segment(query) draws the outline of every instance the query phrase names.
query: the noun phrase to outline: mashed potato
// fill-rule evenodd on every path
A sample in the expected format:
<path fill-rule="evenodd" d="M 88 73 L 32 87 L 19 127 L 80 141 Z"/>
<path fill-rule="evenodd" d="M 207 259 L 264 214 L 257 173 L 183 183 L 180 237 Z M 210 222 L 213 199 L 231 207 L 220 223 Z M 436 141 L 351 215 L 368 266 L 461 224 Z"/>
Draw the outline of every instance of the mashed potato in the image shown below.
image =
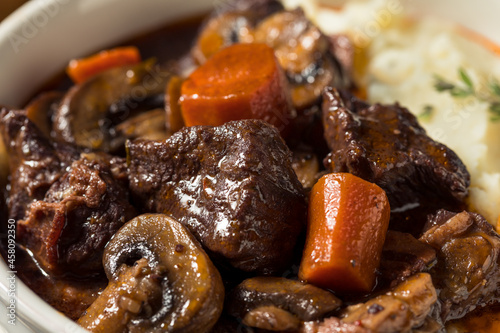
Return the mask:
<path fill-rule="evenodd" d="M 456 98 L 447 92 L 438 92 L 434 86 L 436 82 L 436 75 L 457 86 L 465 88 L 466 86 L 459 74 L 459 69 L 463 69 L 471 79 L 477 93 L 487 94 L 490 89 L 487 84 L 500 77 L 500 58 L 480 45 L 466 38 L 454 27 L 447 26 L 442 23 L 428 19 L 403 27 L 399 24 L 389 28 L 374 40 L 368 51 L 370 61 L 365 78 L 370 101 L 384 103 L 399 102 L 421 118 L 421 123 L 431 137 L 449 146 L 462 158 L 471 175 L 470 200 L 471 208 L 485 216 L 490 223 L 496 225 L 500 212 L 500 121 L 493 120 L 488 103 L 473 96 Z M 424 110 L 430 110 L 427 115 Z"/>
<path fill-rule="evenodd" d="M 465 89 L 466 85 L 458 70 L 463 69 L 473 83 L 476 95 L 487 95 L 491 91 L 489 84 L 495 80 L 500 80 L 500 57 L 479 43 L 470 39 L 465 32 L 456 26 L 429 18 L 413 20 L 404 17 L 404 10 L 399 0 L 349 0 L 340 10 L 320 7 L 313 1 L 288 0 L 284 3 L 290 7 L 304 3 L 307 14 L 327 33 L 347 33 L 357 46 L 357 57 L 366 57 L 366 67 L 358 70 L 357 81 L 366 88 L 369 102 L 392 103 L 397 101 L 418 116 L 422 125 L 432 138 L 447 145 L 457 153 L 466 165 L 471 175 L 470 200 L 470 209 L 479 212 L 493 225 L 497 225 L 500 213 L 500 120 L 494 121 L 487 102 L 473 96 L 462 98 L 452 97 L 449 92 L 438 92 L 435 87 L 437 76 L 448 82 Z"/>

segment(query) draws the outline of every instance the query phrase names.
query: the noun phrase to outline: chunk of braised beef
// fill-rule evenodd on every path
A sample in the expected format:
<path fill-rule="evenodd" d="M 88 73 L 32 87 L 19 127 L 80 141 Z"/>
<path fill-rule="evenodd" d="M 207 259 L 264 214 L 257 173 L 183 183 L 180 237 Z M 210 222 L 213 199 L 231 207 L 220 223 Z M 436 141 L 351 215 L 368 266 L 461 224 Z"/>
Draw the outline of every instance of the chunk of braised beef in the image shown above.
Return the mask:
<path fill-rule="evenodd" d="M 346 93 L 341 93 L 329 87 L 323 94 L 323 121 L 326 140 L 331 151 L 324 161 L 325 166 L 332 172 L 349 172 L 378 185 L 386 191 L 393 211 L 398 211 L 411 207 L 426 206 L 443 208 L 447 207 L 452 210 L 458 210 L 463 208 L 470 181 L 469 173 L 460 159 L 451 149 L 429 138 L 414 116 L 406 109 L 398 105 L 369 105 Z"/>
<path fill-rule="evenodd" d="M 124 160 L 113 158 L 104 154 L 83 154 L 80 159 L 72 163 L 67 172 L 56 181 L 47 192 L 42 200 L 37 200 L 31 203 L 26 219 L 18 221 L 17 232 L 18 241 L 31 250 L 44 270 L 56 275 L 66 274 L 70 273 L 82 276 L 87 276 L 102 273 L 102 255 L 105 245 L 117 230 L 126 222 L 135 216 L 135 210 L 128 200 L 128 193 L 124 181 L 116 178 L 115 173 L 119 178 L 122 173 L 119 164 L 124 164 Z"/>
<path fill-rule="evenodd" d="M 381 262 L 379 268 L 382 279 L 388 281 L 393 287 L 405 279 L 417 273 L 428 271 L 436 260 L 436 251 L 429 245 L 416 239 L 411 234 L 388 230 L 382 252 Z"/>
<path fill-rule="evenodd" d="M 390 225 L 389 229 L 405 233 L 409 233 L 418 239 L 422 235 L 424 227 L 430 215 L 434 215 L 441 207 L 437 207 L 437 205 L 426 204 L 425 206 L 415 204 L 391 211 Z"/>
<path fill-rule="evenodd" d="M 182 129 L 165 141 L 134 141 L 127 144 L 128 151 L 130 188 L 134 199 L 146 211 L 170 214 L 188 227 L 203 245 L 214 255 L 242 270 L 269 273 L 281 270 L 290 262 L 297 238 L 304 225 L 306 205 L 302 187 L 291 166 L 291 154 L 276 129 L 265 122 L 257 120 L 241 120 L 227 123 L 219 127 L 197 126 Z"/>
<path fill-rule="evenodd" d="M 494 229 L 481 215 L 464 211 L 458 214 L 443 210 L 440 210 L 437 214 L 431 217 L 425 231 L 420 240 L 432 246 L 437 251 L 437 264 L 432 268 L 431 272 L 435 286 L 439 291 L 439 302 L 441 306 L 440 316 L 444 322 L 462 317 L 472 310 L 485 306 L 491 303 L 500 301 L 500 237 Z"/>
<path fill-rule="evenodd" d="M 21 110 L 9 110 L 5 108 L 0 111 L 0 130 L 7 152 L 11 174 L 10 179 L 10 190 L 8 203 L 9 217 L 17 221 L 25 218 L 27 209 L 33 201 L 42 199 L 49 188 L 55 181 L 59 179 L 69 165 L 78 158 L 79 154 L 74 148 L 69 145 L 51 142 L 28 118 L 26 112 Z"/>

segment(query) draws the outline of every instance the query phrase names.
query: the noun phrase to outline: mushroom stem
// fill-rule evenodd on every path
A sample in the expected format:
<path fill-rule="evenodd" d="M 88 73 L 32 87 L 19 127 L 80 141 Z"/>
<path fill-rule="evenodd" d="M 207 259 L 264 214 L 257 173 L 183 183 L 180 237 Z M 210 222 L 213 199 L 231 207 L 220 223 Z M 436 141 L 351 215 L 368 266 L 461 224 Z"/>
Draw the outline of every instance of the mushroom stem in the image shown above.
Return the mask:
<path fill-rule="evenodd" d="M 161 295 L 161 280 L 157 274 L 148 265 L 148 261 L 144 258 L 137 261 L 135 265 L 131 267 L 124 265 L 121 266 L 119 276 L 116 281 L 111 281 L 107 287 L 86 312 L 78 321 L 81 326 L 92 332 L 128 332 L 127 325 L 134 318 L 142 313 L 151 312 L 152 304 L 161 302 L 156 295 Z"/>

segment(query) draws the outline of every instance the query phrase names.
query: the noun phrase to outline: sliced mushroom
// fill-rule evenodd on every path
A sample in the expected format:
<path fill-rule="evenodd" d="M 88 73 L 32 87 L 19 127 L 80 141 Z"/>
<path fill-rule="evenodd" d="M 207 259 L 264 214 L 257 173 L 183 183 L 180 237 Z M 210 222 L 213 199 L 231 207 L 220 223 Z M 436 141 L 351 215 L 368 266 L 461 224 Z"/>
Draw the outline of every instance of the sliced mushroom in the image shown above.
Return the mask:
<path fill-rule="evenodd" d="M 116 126 L 116 130 L 119 136 L 128 139 L 164 140 L 168 137 L 165 124 L 166 123 L 165 110 L 161 109 L 154 109 L 154 110 L 143 112 L 127 120 Z"/>
<path fill-rule="evenodd" d="M 351 323 L 359 323 L 359 325 L 374 332 L 407 332 L 424 324 L 427 316 L 431 311 L 437 300 L 437 293 L 432 283 L 431 276 L 426 273 L 420 273 L 411 277 L 397 286 L 390 292 L 371 299 L 365 303 L 358 304 L 347 307 L 343 314 L 342 322 Z"/>
<path fill-rule="evenodd" d="M 58 91 L 48 91 L 50 92 L 43 93 L 38 96 L 26 106 L 27 117 L 32 121 L 47 138 L 51 138 L 52 117 L 58 107 L 58 105 L 63 96 L 63 93 Z"/>
<path fill-rule="evenodd" d="M 293 155 L 292 166 L 299 180 L 302 184 L 304 188 L 311 188 L 316 182 L 318 178 L 319 168 L 319 163 L 317 157 L 311 149 L 305 148 L 300 148 L 293 151 Z"/>
<path fill-rule="evenodd" d="M 299 331 L 301 333 L 374 333 L 374 332 L 359 325 L 359 323 L 346 323 L 338 318 L 334 317 L 330 317 L 320 322 L 316 321 L 311 321 L 304 323 Z"/>
<path fill-rule="evenodd" d="M 309 284 L 305 284 L 295 280 L 276 277 L 256 277 L 245 280 L 234 289 L 228 301 L 228 308 L 231 314 L 242 319 L 246 325 L 264 329 L 277 331 L 297 329 L 301 321 L 318 320 L 340 307 L 341 301 L 329 292 Z"/>
<path fill-rule="evenodd" d="M 209 20 L 198 38 L 192 51 L 193 56 L 198 63 L 202 64 L 213 55 L 223 48 L 236 43 L 245 42 L 251 42 L 253 39 L 252 34 L 253 28 L 252 24 L 248 18 L 238 12 L 226 12 Z"/>
<path fill-rule="evenodd" d="M 214 54 L 223 48 L 236 43 L 249 43 L 253 42 L 253 29 L 258 22 L 268 16 L 284 9 L 283 5 L 277 0 L 236 0 L 227 2 L 222 10 L 216 10 L 213 15 L 202 28 L 198 37 L 192 50 L 192 54 L 195 60 L 201 65 Z"/>
<path fill-rule="evenodd" d="M 341 66 L 331 51 L 332 47 L 330 41 L 305 15 L 302 8 L 290 11 L 282 11 L 275 14 L 262 21 L 256 28 L 254 34 L 254 42 L 265 43 L 274 48 L 276 56 L 284 69 L 292 88 L 292 99 L 295 107 L 299 110 L 309 107 L 320 99 L 321 94 L 325 87 L 331 85 L 337 87 L 345 85 Z"/>
<path fill-rule="evenodd" d="M 102 294 L 79 320 L 80 325 L 93 332 L 208 332 L 217 321 L 222 311 L 224 295 L 224 289 L 220 275 L 204 251 L 189 231 L 173 218 L 159 214 L 145 214 L 137 217 L 130 221 L 117 232 L 106 248 L 103 259 L 106 274 L 110 282 Z"/>
<path fill-rule="evenodd" d="M 157 108 L 163 108 L 164 102 L 164 91 L 170 75 L 156 67 L 152 61 L 147 61 L 136 65 L 130 65 L 108 70 L 70 89 L 61 102 L 54 118 L 53 130 L 57 139 L 82 147 L 100 150 L 107 152 L 113 152 L 124 148 L 125 138 L 116 131 L 116 125 L 126 120 L 132 115 L 141 111 L 145 111 Z"/>
<path fill-rule="evenodd" d="M 245 315 L 242 321 L 244 324 L 250 327 L 254 327 L 272 331 L 289 331 L 298 329 L 300 326 L 300 320 L 296 316 L 291 313 L 276 306 L 272 305 L 270 306 L 266 306 L 258 307 L 252 310 Z"/>

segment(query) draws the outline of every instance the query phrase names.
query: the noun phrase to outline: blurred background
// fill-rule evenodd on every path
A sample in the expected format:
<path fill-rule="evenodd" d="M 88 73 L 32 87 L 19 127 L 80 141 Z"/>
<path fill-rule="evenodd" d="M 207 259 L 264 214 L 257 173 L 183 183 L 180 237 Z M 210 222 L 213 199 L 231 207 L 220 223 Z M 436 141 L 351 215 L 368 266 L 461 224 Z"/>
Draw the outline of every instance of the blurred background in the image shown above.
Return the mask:
<path fill-rule="evenodd" d="M 19 6 L 26 2 L 26 0 L 1 0 L 0 3 L 0 21 L 4 19 L 6 17 Z"/>

